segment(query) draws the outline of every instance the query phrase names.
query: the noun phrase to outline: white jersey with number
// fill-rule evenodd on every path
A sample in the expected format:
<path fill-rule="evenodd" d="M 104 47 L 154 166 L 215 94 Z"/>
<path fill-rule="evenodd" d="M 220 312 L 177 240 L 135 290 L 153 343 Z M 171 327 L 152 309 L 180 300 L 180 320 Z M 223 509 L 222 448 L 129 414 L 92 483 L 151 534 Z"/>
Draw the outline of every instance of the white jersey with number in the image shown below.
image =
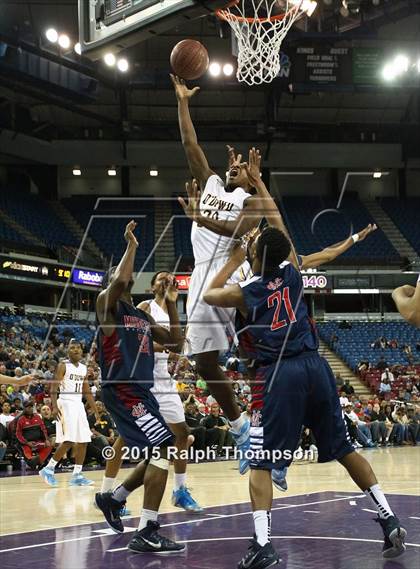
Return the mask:
<path fill-rule="evenodd" d="M 79 362 L 77 366 L 69 361 L 65 362 L 65 373 L 63 379 L 60 384 L 59 391 L 59 398 L 67 400 L 82 400 L 83 383 L 87 373 L 87 366 Z"/>
<path fill-rule="evenodd" d="M 238 217 L 243 209 L 245 200 L 251 197 L 244 189 L 238 188 L 230 192 L 225 189 L 223 181 L 218 175 L 214 174 L 208 178 L 200 200 L 200 210 L 202 215 L 219 221 L 234 220 Z M 232 247 L 234 241 L 231 237 L 221 236 L 194 222 L 192 226 L 191 235 L 192 246 L 195 260 L 195 264 L 212 261 L 217 258 L 228 256 Z"/>

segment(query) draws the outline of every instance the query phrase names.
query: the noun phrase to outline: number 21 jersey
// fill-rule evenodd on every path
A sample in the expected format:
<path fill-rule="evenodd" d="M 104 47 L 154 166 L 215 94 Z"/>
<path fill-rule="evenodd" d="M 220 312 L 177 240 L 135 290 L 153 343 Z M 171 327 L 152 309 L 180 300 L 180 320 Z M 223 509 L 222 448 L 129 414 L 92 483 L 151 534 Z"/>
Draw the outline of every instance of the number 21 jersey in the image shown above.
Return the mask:
<path fill-rule="evenodd" d="M 267 365 L 277 361 L 279 357 L 292 357 L 304 352 L 318 349 L 318 338 L 315 326 L 309 316 L 307 306 L 303 294 L 303 281 L 300 273 L 291 263 L 286 261 L 267 276 L 256 275 L 240 284 L 248 312 L 246 319 L 237 311 L 236 322 L 236 330 L 240 344 L 250 358 L 254 359 L 260 365 Z"/>

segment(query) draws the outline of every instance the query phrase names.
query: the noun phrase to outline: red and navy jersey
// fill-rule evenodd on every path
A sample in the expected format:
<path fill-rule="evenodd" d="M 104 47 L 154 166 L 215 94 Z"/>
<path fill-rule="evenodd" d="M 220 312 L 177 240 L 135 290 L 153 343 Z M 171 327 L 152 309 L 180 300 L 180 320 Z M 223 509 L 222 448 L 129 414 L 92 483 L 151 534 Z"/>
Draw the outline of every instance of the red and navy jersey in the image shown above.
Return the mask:
<path fill-rule="evenodd" d="M 258 365 L 267 365 L 276 361 L 281 357 L 293 357 L 304 352 L 318 349 L 318 337 L 313 323 L 309 316 L 306 302 L 303 296 L 303 281 L 300 273 L 290 262 L 284 262 L 276 270 L 265 277 L 258 275 L 240 283 L 248 313 L 245 319 L 237 310 L 236 323 L 236 332 L 241 346 L 251 359 L 255 360 Z"/>
<path fill-rule="evenodd" d="M 148 391 L 153 385 L 154 354 L 153 341 L 150 322 L 146 313 L 130 304 L 120 300 L 117 305 L 115 317 L 115 330 L 111 336 L 105 336 L 100 327 L 98 337 L 98 352 L 102 378 L 102 385 L 123 382 L 135 382 Z"/>

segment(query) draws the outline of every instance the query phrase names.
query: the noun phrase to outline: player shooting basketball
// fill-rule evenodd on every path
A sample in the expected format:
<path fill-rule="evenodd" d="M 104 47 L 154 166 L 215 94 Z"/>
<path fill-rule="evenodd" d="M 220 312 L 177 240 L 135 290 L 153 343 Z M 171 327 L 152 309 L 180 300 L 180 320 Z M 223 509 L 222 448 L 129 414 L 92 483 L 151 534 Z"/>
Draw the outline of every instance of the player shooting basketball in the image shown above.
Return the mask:
<path fill-rule="evenodd" d="M 243 262 L 246 253 L 238 246 L 229 259 L 213 279 L 204 295 L 204 300 L 214 307 L 236 308 L 236 331 L 242 346 L 253 361 L 257 376 L 252 389 L 253 403 L 251 421 L 251 449 L 254 453 L 251 462 L 250 490 L 255 528 L 255 536 L 246 555 L 239 565 L 239 569 L 259 569 L 276 564 L 280 559 L 270 542 L 272 495 L 271 471 L 290 465 L 304 425 L 311 429 L 317 442 L 319 463 L 338 460 L 346 469 L 354 481 L 372 502 L 384 534 L 383 556 L 388 559 L 401 555 L 405 549 L 404 540 L 406 532 L 393 512 L 369 463 L 353 450 L 341 409 L 333 373 L 326 360 L 319 355 L 317 334 L 309 318 L 307 307 L 303 299 L 303 284 L 295 251 L 280 214 L 259 175 L 259 157 L 255 151 L 251 151 L 248 172 L 251 180 L 266 205 L 268 227 L 254 237 L 248 246 L 248 254 L 254 274 L 252 278 L 238 284 L 227 285 L 230 277 Z"/>
<path fill-rule="evenodd" d="M 249 182 L 245 165 L 241 163 L 241 155 L 231 161 L 226 187 L 222 179 L 210 167 L 203 151 L 199 145 L 189 110 L 189 101 L 200 88 L 188 89 L 183 80 L 171 75 L 178 102 L 178 115 L 182 141 L 192 175 L 198 180 L 202 193 L 199 207 L 192 211 L 192 203 L 181 202 L 187 215 L 194 219 L 191 236 L 195 261 L 195 268 L 191 278 L 187 306 L 188 325 L 186 335 L 190 350 L 197 364 L 197 371 L 204 379 L 228 418 L 238 447 L 245 451 L 249 444 L 249 422 L 243 417 L 235 399 L 231 383 L 227 380 L 218 363 L 219 353 L 227 350 L 229 346 L 225 328 L 232 324 L 233 310 L 216 309 L 203 302 L 202 293 L 212 278 L 225 263 L 234 241 L 256 227 L 261 219 L 259 198 L 251 195 L 252 186 Z M 241 272 L 237 271 L 232 277 L 232 283 L 241 280 Z M 247 461 L 241 461 L 240 470 L 243 475 L 247 469 Z"/>

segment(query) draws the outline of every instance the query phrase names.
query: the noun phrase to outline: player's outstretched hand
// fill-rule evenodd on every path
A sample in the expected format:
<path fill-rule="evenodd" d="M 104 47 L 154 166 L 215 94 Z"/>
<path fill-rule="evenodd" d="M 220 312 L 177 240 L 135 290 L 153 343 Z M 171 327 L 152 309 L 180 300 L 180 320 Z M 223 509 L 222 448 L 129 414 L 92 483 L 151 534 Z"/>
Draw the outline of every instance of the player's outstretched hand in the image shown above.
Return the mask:
<path fill-rule="evenodd" d="M 188 100 L 194 96 L 200 89 L 200 87 L 196 87 L 189 89 L 186 85 L 184 80 L 180 78 L 173 74 L 170 74 L 171 80 L 175 89 L 175 92 L 178 100 Z"/>
<path fill-rule="evenodd" d="M 137 223 L 133 220 L 131 220 L 127 225 L 125 230 L 124 237 L 127 243 L 136 246 L 137 248 L 139 244 L 134 234 L 134 230 L 136 229 L 137 225 Z"/>
<path fill-rule="evenodd" d="M 245 165 L 249 182 L 253 188 L 257 188 L 261 183 L 261 177 L 260 173 L 261 159 L 260 151 L 254 147 L 250 149 L 248 163 Z"/>
<path fill-rule="evenodd" d="M 175 303 L 178 297 L 178 283 L 175 277 L 176 276 L 170 276 L 166 279 L 165 300 L 166 302 L 170 302 Z"/>
<path fill-rule="evenodd" d="M 194 221 L 199 221 L 200 217 L 200 200 L 201 194 L 199 190 L 197 181 L 194 178 L 191 184 L 187 182 L 185 186 L 188 197 L 188 203 L 181 197 L 177 198 L 182 207 L 187 217 Z"/>
<path fill-rule="evenodd" d="M 32 382 L 35 379 L 33 375 L 27 374 L 29 375 L 25 375 L 20 378 L 18 384 L 20 386 L 25 386 Z"/>
<path fill-rule="evenodd" d="M 370 224 L 362 230 L 358 232 L 358 233 L 359 238 L 358 241 L 362 241 L 370 234 L 376 230 L 377 230 L 377 225 L 375 224 Z"/>

